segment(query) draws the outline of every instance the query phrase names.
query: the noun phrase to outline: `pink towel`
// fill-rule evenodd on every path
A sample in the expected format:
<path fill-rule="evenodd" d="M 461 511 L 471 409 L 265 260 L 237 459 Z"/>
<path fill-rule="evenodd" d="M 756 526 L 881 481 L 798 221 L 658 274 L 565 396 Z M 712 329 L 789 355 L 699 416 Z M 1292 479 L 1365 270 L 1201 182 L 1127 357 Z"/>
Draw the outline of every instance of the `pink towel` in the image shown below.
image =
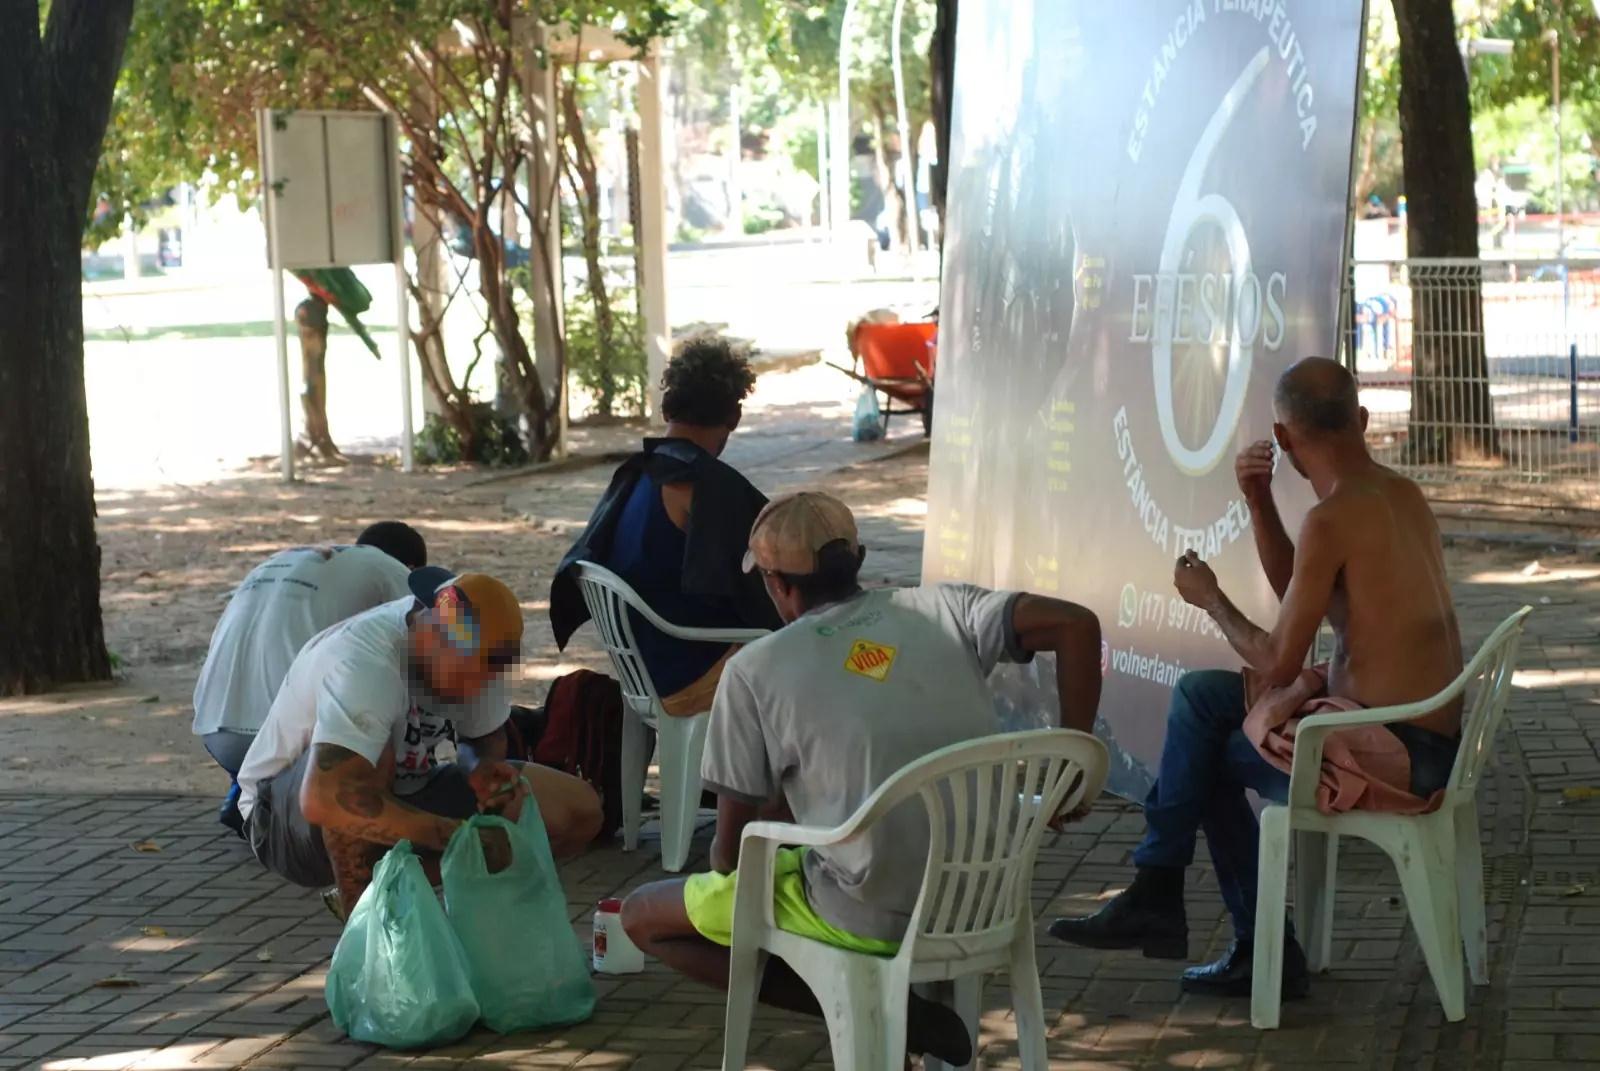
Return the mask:
<path fill-rule="evenodd" d="M 1316 795 L 1318 810 L 1327 815 L 1358 809 L 1401 814 L 1423 814 L 1439 808 L 1443 797 L 1442 789 L 1424 801 L 1410 792 L 1410 758 L 1401 741 L 1381 724 L 1337 730 L 1325 736 L 1320 777 Z M 1314 714 L 1364 709 L 1352 699 L 1326 696 L 1327 666 L 1306 668 L 1295 681 L 1286 686 L 1258 691 L 1252 670 L 1245 669 L 1248 712 L 1242 729 L 1268 763 L 1287 773 L 1291 772 L 1295 733 L 1300 719 Z"/>

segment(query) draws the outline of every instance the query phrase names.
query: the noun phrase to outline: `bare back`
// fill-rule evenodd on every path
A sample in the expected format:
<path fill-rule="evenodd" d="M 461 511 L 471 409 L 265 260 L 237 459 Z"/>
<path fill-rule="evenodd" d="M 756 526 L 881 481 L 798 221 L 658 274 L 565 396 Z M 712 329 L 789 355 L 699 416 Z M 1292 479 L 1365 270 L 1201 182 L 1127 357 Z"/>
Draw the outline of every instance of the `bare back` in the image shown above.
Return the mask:
<path fill-rule="evenodd" d="M 1329 692 L 1374 707 L 1414 702 L 1438 693 L 1460 673 L 1463 664 L 1459 631 L 1445 569 L 1442 545 L 1437 523 L 1420 489 L 1411 481 L 1386 468 L 1374 465 L 1368 473 L 1341 481 L 1335 492 L 1317 506 L 1345 551 L 1327 614 L 1338 639 L 1330 669 Z M 1459 731 L 1461 706 L 1458 702 L 1414 722 L 1420 728 L 1452 736 Z"/>

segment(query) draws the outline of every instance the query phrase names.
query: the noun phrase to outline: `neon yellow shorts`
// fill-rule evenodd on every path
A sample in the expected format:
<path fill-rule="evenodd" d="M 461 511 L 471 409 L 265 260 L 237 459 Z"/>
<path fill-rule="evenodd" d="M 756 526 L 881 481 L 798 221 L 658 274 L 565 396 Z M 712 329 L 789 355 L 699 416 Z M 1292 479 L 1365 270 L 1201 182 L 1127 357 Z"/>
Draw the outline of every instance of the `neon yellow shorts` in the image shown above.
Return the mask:
<path fill-rule="evenodd" d="M 872 955 L 891 956 L 898 952 L 899 942 L 861 937 L 836 927 L 818 915 L 806 899 L 802 869 L 804 849 L 782 848 L 776 854 L 774 889 L 774 918 L 779 928 L 787 932 L 851 951 Z M 690 875 L 684 886 L 685 911 L 691 923 L 703 937 L 723 946 L 731 945 L 737 873 L 725 875 L 709 872 Z"/>

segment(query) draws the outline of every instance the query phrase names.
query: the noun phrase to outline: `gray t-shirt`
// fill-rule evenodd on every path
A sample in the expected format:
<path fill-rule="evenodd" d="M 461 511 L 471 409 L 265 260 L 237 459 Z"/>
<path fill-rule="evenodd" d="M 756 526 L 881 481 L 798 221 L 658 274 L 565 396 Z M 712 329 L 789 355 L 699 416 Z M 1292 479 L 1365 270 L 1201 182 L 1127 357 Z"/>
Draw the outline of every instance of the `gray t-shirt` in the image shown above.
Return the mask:
<path fill-rule="evenodd" d="M 816 610 L 738 652 L 727 664 L 711 712 L 703 763 L 703 777 L 711 789 L 753 802 L 770 800 L 782 792 L 799 824 L 829 827 L 842 823 L 886 780 L 905 765 L 942 747 L 994 733 L 998 726 L 986 678 L 998 661 L 1026 661 L 1011 624 L 1016 594 L 959 584 L 941 584 L 914 588 L 874 590 Z M 928 844 L 926 810 L 915 798 L 891 811 L 867 836 L 849 844 L 809 851 L 804 868 L 808 897 L 815 910 L 832 924 L 862 937 L 898 941 L 903 935 L 920 887 Z"/>

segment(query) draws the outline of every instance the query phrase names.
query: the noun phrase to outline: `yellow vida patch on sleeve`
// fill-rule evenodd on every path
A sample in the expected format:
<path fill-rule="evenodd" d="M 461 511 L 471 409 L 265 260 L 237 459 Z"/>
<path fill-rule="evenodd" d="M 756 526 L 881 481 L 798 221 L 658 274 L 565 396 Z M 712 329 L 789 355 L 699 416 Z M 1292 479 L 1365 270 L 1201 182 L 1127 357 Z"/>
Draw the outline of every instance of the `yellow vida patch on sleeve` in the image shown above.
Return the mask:
<path fill-rule="evenodd" d="M 886 680 L 897 654 L 897 648 L 857 639 L 853 644 L 845 662 L 844 669 L 880 682 Z"/>

